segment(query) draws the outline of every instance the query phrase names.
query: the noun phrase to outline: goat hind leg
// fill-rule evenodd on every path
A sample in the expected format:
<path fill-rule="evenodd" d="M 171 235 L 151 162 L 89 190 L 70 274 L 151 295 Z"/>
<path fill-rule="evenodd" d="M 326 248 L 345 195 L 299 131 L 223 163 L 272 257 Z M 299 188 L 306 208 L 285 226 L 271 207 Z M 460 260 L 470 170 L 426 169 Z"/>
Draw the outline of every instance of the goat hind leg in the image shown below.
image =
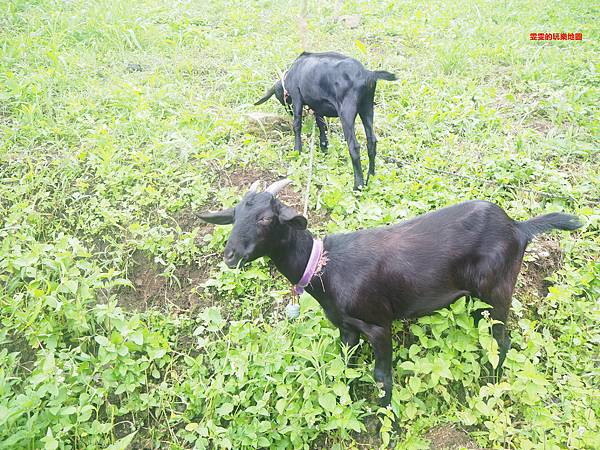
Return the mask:
<path fill-rule="evenodd" d="M 495 289 L 488 298 L 482 298 L 482 300 L 495 307 L 483 311 L 488 311 L 492 319 L 501 322 L 492 325 L 492 333 L 494 338 L 498 344 L 498 352 L 499 359 L 497 367 L 489 372 L 493 373 L 494 381 L 498 381 L 502 375 L 502 367 L 510 347 L 511 342 L 509 334 L 506 328 L 506 324 L 512 295 L 512 289 L 503 292 L 499 289 Z M 481 309 L 473 313 L 476 327 L 479 321 L 482 317 L 483 313 Z"/>
<path fill-rule="evenodd" d="M 501 379 L 503 372 L 503 365 L 511 345 L 511 340 L 508 331 L 507 331 L 505 323 L 501 323 L 499 324 L 494 324 L 492 329 L 493 335 L 498 344 L 499 348 L 499 361 L 495 371 L 495 376 L 497 382 Z"/>
<path fill-rule="evenodd" d="M 385 327 L 375 327 L 370 335 L 367 336 L 374 350 L 375 356 L 375 367 L 374 376 L 376 381 L 383 384 L 384 394 L 380 401 L 380 405 L 385 407 L 389 405 L 391 401 L 392 389 L 392 354 L 391 331 L 391 326 Z"/>
<path fill-rule="evenodd" d="M 340 114 L 344 135 L 349 148 L 349 151 L 352 162 L 354 175 L 354 190 L 362 190 L 364 186 L 364 181 L 361 162 L 360 159 L 360 147 L 357 141 L 355 133 L 355 121 L 357 113 L 355 105 L 348 105 L 346 106 L 342 106 L 342 110 Z"/>
<path fill-rule="evenodd" d="M 377 140 L 373 128 L 373 119 L 374 115 L 373 106 L 373 101 L 369 102 L 366 102 L 365 105 L 359 113 L 364 128 L 367 141 L 367 146 L 369 161 L 369 165 L 367 177 L 367 185 L 371 175 L 375 175 L 375 163 Z"/>

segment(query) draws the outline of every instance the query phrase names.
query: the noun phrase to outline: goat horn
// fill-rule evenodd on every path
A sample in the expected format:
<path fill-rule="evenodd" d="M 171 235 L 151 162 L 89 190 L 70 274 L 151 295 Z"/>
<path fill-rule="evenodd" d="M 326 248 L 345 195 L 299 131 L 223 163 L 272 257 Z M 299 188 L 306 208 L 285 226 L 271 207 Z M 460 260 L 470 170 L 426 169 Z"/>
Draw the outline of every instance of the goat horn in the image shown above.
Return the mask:
<path fill-rule="evenodd" d="M 265 189 L 265 191 L 270 193 L 274 196 L 275 196 L 284 188 L 291 183 L 291 180 L 290 180 L 286 178 L 273 183 Z"/>
<path fill-rule="evenodd" d="M 253 182 L 249 189 L 249 192 L 256 192 L 260 183 L 260 180 L 257 180 Z"/>

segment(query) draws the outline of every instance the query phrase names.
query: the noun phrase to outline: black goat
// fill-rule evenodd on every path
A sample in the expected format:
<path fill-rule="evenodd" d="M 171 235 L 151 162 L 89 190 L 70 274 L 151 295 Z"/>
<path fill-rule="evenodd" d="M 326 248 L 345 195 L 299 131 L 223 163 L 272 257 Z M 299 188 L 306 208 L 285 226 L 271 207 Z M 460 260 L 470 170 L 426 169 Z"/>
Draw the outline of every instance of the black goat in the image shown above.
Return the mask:
<path fill-rule="evenodd" d="M 343 234 L 328 235 L 322 241 L 327 263 L 317 271 L 317 280 L 305 288 L 320 303 L 330 321 L 339 328 L 342 342 L 352 348 L 358 343 L 359 333 L 363 333 L 372 345 L 375 355 L 375 381 L 382 382 L 385 392 L 382 405 L 390 404 L 392 383 L 392 351 L 391 328 L 392 320 L 422 316 L 449 305 L 462 296 L 477 297 L 491 306 L 491 318 L 502 322 L 493 326 L 493 334 L 499 345 L 500 367 L 511 344 L 505 328 L 513 291 L 526 247 L 535 235 L 555 229 L 575 230 L 582 225 L 575 216 L 559 213 L 546 214 L 521 222 L 514 221 L 498 206 L 486 201 L 476 200 L 440 209 L 395 225 Z M 307 276 L 307 267 L 314 258 L 315 239 L 307 229 L 307 219 L 274 197 L 289 181 L 283 180 L 272 184 L 265 192 L 257 193 L 255 184 L 236 207 L 219 212 L 199 215 L 203 221 L 218 224 L 234 224 L 223 256 L 229 268 L 263 256 L 269 256 L 283 275 L 294 284 Z M 310 282 L 311 275 L 299 287 Z"/>
<path fill-rule="evenodd" d="M 357 114 L 360 116 L 366 133 L 369 162 L 367 184 L 370 176 L 375 174 L 376 138 L 373 128 L 374 104 L 374 95 L 378 78 L 390 81 L 397 79 L 391 72 L 367 70 L 358 60 L 334 52 L 320 53 L 310 53 L 304 52 L 295 61 L 279 81 L 267 91 L 266 95 L 254 104 L 262 104 L 274 94 L 281 104 L 293 113 L 294 122 L 295 144 L 294 149 L 300 152 L 302 147 L 301 136 L 303 106 L 307 105 L 313 111 L 320 134 L 320 146 L 323 151 L 327 150 L 328 143 L 324 117 L 340 117 L 345 138 L 348 144 L 354 172 L 354 190 L 362 189 L 364 184 L 358 143 L 355 132 L 355 121 Z"/>

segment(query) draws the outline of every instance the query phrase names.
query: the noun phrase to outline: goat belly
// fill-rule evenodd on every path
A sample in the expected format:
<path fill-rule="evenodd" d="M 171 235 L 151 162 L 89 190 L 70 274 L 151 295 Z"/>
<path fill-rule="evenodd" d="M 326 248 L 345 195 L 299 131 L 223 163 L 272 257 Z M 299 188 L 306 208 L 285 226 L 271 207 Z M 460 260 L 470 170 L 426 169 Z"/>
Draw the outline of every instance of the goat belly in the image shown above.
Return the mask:
<path fill-rule="evenodd" d="M 449 292 L 436 296 L 429 297 L 425 296 L 416 298 L 412 298 L 410 302 L 406 305 L 406 309 L 400 313 L 402 318 L 415 318 L 431 314 L 433 312 L 446 307 L 462 297 L 469 294 L 469 291 L 463 290 L 458 290 Z"/>
<path fill-rule="evenodd" d="M 321 116 L 328 117 L 338 117 L 338 112 L 334 105 L 326 101 L 322 101 L 313 106 L 309 104 L 309 107 L 317 114 Z"/>

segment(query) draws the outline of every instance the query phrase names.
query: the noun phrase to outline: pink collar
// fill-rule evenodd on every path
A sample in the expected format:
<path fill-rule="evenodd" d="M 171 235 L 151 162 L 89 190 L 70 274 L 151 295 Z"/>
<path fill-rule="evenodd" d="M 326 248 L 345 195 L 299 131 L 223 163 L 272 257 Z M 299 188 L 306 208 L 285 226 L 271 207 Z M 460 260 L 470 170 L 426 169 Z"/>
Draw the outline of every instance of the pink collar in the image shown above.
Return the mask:
<path fill-rule="evenodd" d="M 297 295 L 301 295 L 304 291 L 304 289 L 310 282 L 317 272 L 319 272 L 325 264 L 327 260 L 324 251 L 323 241 L 319 239 L 313 239 L 313 243 L 311 253 L 303 274 L 299 282 L 293 286 L 293 290 Z"/>

